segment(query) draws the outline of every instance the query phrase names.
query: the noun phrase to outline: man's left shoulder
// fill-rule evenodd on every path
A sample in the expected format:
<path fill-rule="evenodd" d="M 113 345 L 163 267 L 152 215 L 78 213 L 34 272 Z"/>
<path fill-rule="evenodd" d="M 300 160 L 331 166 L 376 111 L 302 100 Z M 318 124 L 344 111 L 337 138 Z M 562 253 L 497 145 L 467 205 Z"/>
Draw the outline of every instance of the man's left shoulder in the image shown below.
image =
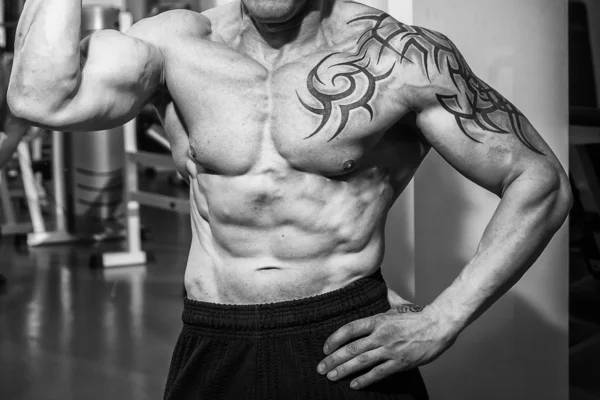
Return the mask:
<path fill-rule="evenodd" d="M 343 1 L 336 11 L 339 22 L 346 28 L 354 30 L 360 34 L 368 30 L 372 31 L 395 26 L 400 26 L 407 27 L 410 26 L 393 17 L 386 12 L 376 8 L 352 1 Z"/>
<path fill-rule="evenodd" d="M 343 1 L 344 6 L 339 7 L 337 21 L 339 25 L 337 30 L 344 32 L 345 40 L 353 39 L 359 44 L 370 44 L 376 42 L 380 46 L 395 53 L 403 60 L 406 60 L 405 53 L 425 45 L 429 48 L 435 47 L 444 48 L 449 51 L 452 43 L 446 36 L 439 32 L 422 27 L 405 23 L 395 18 L 386 12 L 366 5 L 350 1 Z"/>

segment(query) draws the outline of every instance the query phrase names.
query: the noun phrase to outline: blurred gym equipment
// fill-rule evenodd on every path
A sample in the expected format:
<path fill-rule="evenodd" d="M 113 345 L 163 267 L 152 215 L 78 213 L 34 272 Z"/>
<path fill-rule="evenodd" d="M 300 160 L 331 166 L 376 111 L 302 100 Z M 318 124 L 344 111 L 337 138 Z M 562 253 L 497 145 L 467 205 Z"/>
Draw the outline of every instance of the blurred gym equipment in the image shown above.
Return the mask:
<path fill-rule="evenodd" d="M 125 153 L 123 147 L 123 127 L 113 128 L 115 129 L 67 134 L 70 162 L 70 175 L 73 211 L 73 224 L 74 231 L 81 235 L 91 236 L 98 240 L 119 239 L 122 235 L 122 228 L 119 219 L 123 215 L 124 199 L 123 174 L 125 162 Z M 82 38 L 87 36 L 96 31 L 104 29 L 119 29 L 122 23 L 125 31 L 131 24 L 131 15 L 123 12 L 116 8 L 96 5 L 83 6 L 82 13 Z"/>
<path fill-rule="evenodd" d="M 600 183 L 599 179 L 600 127 L 600 38 L 600 2 L 592 0 L 570 0 L 569 5 L 569 28 L 570 128 L 569 137 L 570 175 L 575 200 L 570 219 L 570 258 L 569 321 L 569 366 L 570 395 L 573 400 L 579 400 L 597 398 L 598 391 L 597 378 L 598 360 L 594 355 L 600 354 L 600 281 Z"/>
<path fill-rule="evenodd" d="M 141 129 L 136 118 L 122 127 L 103 131 L 70 133 L 66 132 L 52 132 L 52 151 L 51 162 L 53 219 L 50 223 L 51 231 L 45 223 L 40 206 L 46 198 L 41 181 L 41 173 L 32 170 L 31 152 L 41 158 L 41 143 L 36 142 L 30 147 L 25 143 L 19 147 L 18 156 L 20 168 L 18 173 L 23 182 L 25 198 L 29 208 L 30 221 L 19 225 L 13 217 L 17 214 L 12 207 L 11 190 L 5 185 L 7 177 L 0 177 L 2 205 L 6 216 L 4 232 L 23 235 L 28 233 L 26 243 L 30 246 L 36 246 L 94 240 L 126 239 L 126 251 L 119 253 L 111 253 L 94 256 L 89 262 L 96 267 L 144 265 L 147 259 L 141 248 L 141 224 L 139 218 L 139 204 L 189 214 L 189 200 L 141 191 L 138 186 L 138 165 L 171 171 L 174 177 L 170 183 L 181 183 L 170 155 L 170 148 L 163 129 L 153 118 L 149 118 L 150 124 L 146 129 Z M 133 15 L 118 8 L 87 4 L 82 9 L 82 38 L 100 29 L 119 29 L 125 32 L 133 23 Z M 199 9 L 201 2 L 186 1 L 166 2 L 141 3 L 142 8 L 152 7 L 152 13 L 157 14 L 174 8 Z M 158 154 L 137 149 L 138 132 L 142 132 L 168 154 Z M 4 23 L 0 20 L 0 29 L 15 29 L 17 22 Z"/>
<path fill-rule="evenodd" d="M 589 272 L 600 280 L 600 186 L 594 154 L 598 152 L 600 141 L 600 110 L 598 100 L 599 86 L 598 63 L 594 68 L 594 62 L 600 58 L 600 31 L 600 27 L 588 23 L 595 11 L 600 15 L 600 8 L 593 2 L 571 1 L 569 5 L 570 17 L 570 128 L 569 136 L 570 142 L 570 173 L 576 198 L 572 220 L 573 224 L 577 229 L 571 240 L 572 244 L 572 254 L 579 256 L 587 263 Z"/>

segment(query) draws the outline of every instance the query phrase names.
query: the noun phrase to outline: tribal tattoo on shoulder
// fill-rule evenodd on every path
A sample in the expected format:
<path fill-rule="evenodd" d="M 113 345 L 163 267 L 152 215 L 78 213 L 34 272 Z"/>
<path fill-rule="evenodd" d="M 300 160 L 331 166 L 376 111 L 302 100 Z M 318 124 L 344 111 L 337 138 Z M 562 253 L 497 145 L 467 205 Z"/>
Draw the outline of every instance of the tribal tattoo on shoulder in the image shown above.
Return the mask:
<path fill-rule="evenodd" d="M 535 153 L 543 155 L 526 136 L 523 121 L 525 117 L 520 110 L 498 92 L 476 76 L 454 44 L 444 35 L 434 31 L 419 27 L 407 25 L 394 20 L 386 13 L 361 16 L 350 20 L 347 24 L 370 21 L 374 24 L 357 39 L 358 50 L 354 53 L 346 56 L 347 61 L 332 63 L 328 61 L 340 53 L 333 53 L 326 56 L 309 72 L 306 83 L 313 104 L 319 103 L 319 106 L 313 106 L 297 92 L 298 98 L 303 107 L 311 113 L 321 117 L 320 124 L 305 140 L 321 133 L 336 112 L 340 112 L 339 123 L 330 141 L 339 136 L 347 125 L 352 112 L 363 109 L 369 114 L 370 120 L 374 119 L 374 111 L 371 104 L 379 84 L 391 76 L 396 67 L 404 63 L 416 64 L 422 68 L 425 75 L 430 81 L 433 67 L 441 74 L 443 65 L 458 93 L 452 94 L 436 93 L 437 100 L 443 108 L 455 118 L 458 127 L 471 140 L 480 143 L 467 129 L 467 125 L 473 124 L 487 132 L 501 134 L 514 134 L 522 144 Z M 394 53 L 396 61 L 383 72 L 377 73 L 372 70 L 381 70 L 380 61 L 386 52 Z M 329 86 L 323 81 L 326 71 L 337 67 L 346 67 L 333 75 Z M 346 80 L 346 85 L 337 85 L 340 80 Z M 366 83 L 357 84 L 357 78 Z"/>

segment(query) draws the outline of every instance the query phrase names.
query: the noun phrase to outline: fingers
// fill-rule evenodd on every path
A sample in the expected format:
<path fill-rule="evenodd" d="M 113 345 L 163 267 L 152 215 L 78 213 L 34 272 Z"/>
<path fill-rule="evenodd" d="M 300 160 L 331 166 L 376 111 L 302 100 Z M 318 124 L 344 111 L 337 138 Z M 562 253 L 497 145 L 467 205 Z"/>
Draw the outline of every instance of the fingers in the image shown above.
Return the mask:
<path fill-rule="evenodd" d="M 328 355 L 334 352 L 342 345 L 353 339 L 363 336 L 367 336 L 373 332 L 375 325 L 376 317 L 369 317 L 348 323 L 339 329 L 328 338 L 324 346 L 324 353 Z"/>
<path fill-rule="evenodd" d="M 325 374 L 329 374 L 338 367 L 356 358 L 361 358 L 361 362 L 367 360 L 363 354 L 378 347 L 380 347 L 369 337 L 354 341 L 345 346 L 327 357 L 318 365 L 318 372 L 324 375 Z M 335 372 L 339 373 L 339 369 Z"/>
<path fill-rule="evenodd" d="M 367 373 L 353 380 L 350 385 L 351 388 L 357 390 L 361 389 L 390 376 L 395 373 L 400 372 L 402 369 L 401 365 L 397 362 L 393 360 L 389 360 L 373 368 Z"/>
<path fill-rule="evenodd" d="M 326 377 L 332 381 L 336 381 L 344 378 L 352 374 L 368 369 L 368 368 L 381 363 L 386 360 L 384 348 L 378 346 L 378 348 L 360 353 L 354 357 L 330 370 Z"/>

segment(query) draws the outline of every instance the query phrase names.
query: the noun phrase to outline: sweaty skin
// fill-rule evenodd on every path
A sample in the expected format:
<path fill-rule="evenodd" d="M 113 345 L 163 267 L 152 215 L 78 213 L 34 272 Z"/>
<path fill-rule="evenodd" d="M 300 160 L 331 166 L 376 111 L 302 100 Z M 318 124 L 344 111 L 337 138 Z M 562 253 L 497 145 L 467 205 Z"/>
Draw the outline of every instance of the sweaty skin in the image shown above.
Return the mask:
<path fill-rule="evenodd" d="M 528 270 L 566 218 L 572 201 L 567 177 L 555 155 L 520 110 L 474 74 L 454 44 L 446 36 L 424 28 L 403 24 L 381 11 L 351 1 L 333 0 L 239 0 L 201 14 L 175 10 L 141 21 L 125 34 L 101 30 L 79 44 L 80 0 L 28 0 L 19 24 L 15 68 L 9 89 L 9 102 L 16 115 L 44 128 L 73 131 L 106 129 L 129 121 L 150 101 L 156 108 L 166 129 L 177 169 L 190 183 L 193 236 L 185 278 L 189 298 L 216 303 L 252 304 L 296 299 L 333 291 L 379 269 L 384 253 L 384 228 L 387 214 L 432 147 L 465 177 L 503 198 L 474 255 L 454 282 L 426 307 L 411 305 L 391 292 L 391 312 L 351 323 L 331 335 L 324 347 L 325 357 L 318 370 L 333 380 L 361 371 L 368 371 L 352 382 L 358 390 L 392 373 L 432 362 L 452 344 L 460 332 L 508 290 Z"/>

